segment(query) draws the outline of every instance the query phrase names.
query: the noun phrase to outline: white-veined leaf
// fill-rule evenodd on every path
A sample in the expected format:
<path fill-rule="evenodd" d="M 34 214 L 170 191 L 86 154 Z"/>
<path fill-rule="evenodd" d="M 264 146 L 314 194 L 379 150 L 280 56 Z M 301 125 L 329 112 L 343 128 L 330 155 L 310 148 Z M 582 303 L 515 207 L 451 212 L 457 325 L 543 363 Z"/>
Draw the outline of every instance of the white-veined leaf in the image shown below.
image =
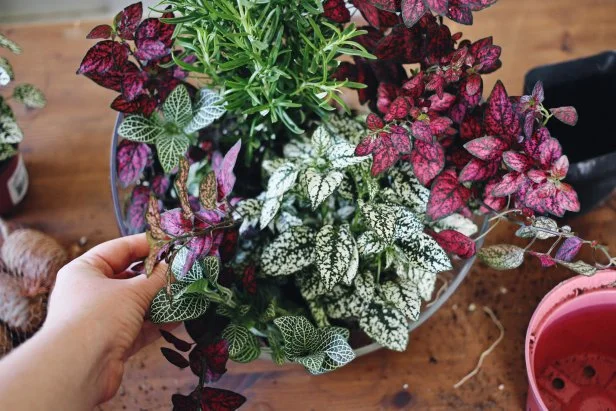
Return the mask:
<path fill-rule="evenodd" d="M 192 133 L 202 129 L 210 125 L 224 114 L 225 110 L 223 106 L 220 103 L 222 100 L 218 93 L 210 89 L 203 88 L 200 89 L 190 122 L 185 126 L 184 131 L 187 133 Z"/>
<path fill-rule="evenodd" d="M 399 310 L 391 305 L 387 304 L 379 297 L 375 296 L 369 304 L 360 319 L 359 325 L 362 330 L 376 342 L 387 348 L 397 351 L 404 351 L 408 343 L 408 323 L 404 314 Z"/>
<path fill-rule="evenodd" d="M 264 274 L 272 276 L 283 276 L 292 274 L 313 263 L 315 259 L 314 246 L 314 232 L 309 228 L 302 226 L 298 227 L 294 227 L 276 237 L 270 244 L 266 246 L 261 256 L 261 266 Z"/>
<path fill-rule="evenodd" d="M 165 172 L 168 173 L 172 171 L 179 163 L 181 157 L 185 155 L 189 147 L 190 142 L 187 136 L 181 134 L 176 135 L 167 135 L 159 136 L 156 141 L 156 147 L 159 160 Z"/>
<path fill-rule="evenodd" d="M 312 208 L 314 210 L 327 198 L 333 193 L 343 180 L 344 174 L 337 171 L 332 171 L 325 175 L 323 175 L 314 169 L 309 168 L 303 175 L 306 180 L 306 183 L 309 197 L 311 202 Z"/>
<path fill-rule="evenodd" d="M 201 294 L 191 293 L 186 293 L 182 294 L 183 289 L 187 286 L 187 283 L 172 283 L 170 286 L 172 295 L 181 294 L 177 297 L 170 298 L 167 294 L 165 288 L 161 289 L 154 298 L 150 306 L 150 315 L 152 323 L 167 323 L 184 321 L 197 318 L 204 314 L 208 308 L 209 302 L 207 298 Z"/>
<path fill-rule="evenodd" d="M 192 105 L 188 91 L 184 85 L 180 84 L 174 88 L 165 100 L 162 107 L 163 114 L 166 121 L 175 124 L 180 130 L 188 124 L 192 117 Z"/>
<path fill-rule="evenodd" d="M 229 356 L 230 359 L 236 362 L 243 363 L 247 363 L 252 361 L 259 357 L 261 351 L 257 338 L 245 327 L 231 323 L 222 332 L 221 337 L 228 342 Z"/>
<path fill-rule="evenodd" d="M 286 357 L 293 362 L 298 357 L 313 353 L 320 342 L 317 330 L 304 316 L 283 316 L 275 319 L 274 323 L 279 329 L 283 337 L 284 343 L 283 349 Z"/>
<path fill-rule="evenodd" d="M 508 244 L 500 244 L 481 248 L 477 254 L 480 260 L 492 268 L 499 270 L 513 269 L 518 267 L 524 262 L 524 251 L 522 248 Z"/>
<path fill-rule="evenodd" d="M 123 120 L 118 130 L 118 134 L 123 137 L 132 141 L 147 143 L 155 143 L 159 137 L 165 134 L 164 128 L 154 120 L 154 117 L 147 118 L 141 115 L 130 115 Z"/>
<path fill-rule="evenodd" d="M 349 345 L 346 338 L 343 335 L 339 334 L 337 328 L 331 327 L 333 328 L 328 328 L 320 329 L 319 332 L 321 341 L 316 349 L 318 352 L 322 352 L 340 366 L 347 364 L 355 358 L 355 355 L 352 349 Z"/>

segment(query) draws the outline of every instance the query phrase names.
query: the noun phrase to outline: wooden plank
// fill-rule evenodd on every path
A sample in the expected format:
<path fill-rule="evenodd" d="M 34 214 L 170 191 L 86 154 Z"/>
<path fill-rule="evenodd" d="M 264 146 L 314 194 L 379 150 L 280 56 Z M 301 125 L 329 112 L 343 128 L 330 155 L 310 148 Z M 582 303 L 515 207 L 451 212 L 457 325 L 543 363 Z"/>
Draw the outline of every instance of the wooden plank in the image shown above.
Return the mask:
<path fill-rule="evenodd" d="M 542 269 L 533 261 L 519 269 L 507 272 L 495 272 L 477 263 L 465 283 L 444 307 L 413 334 L 406 354 L 383 350 L 355 360 L 352 365 L 331 374 L 315 377 L 294 366 L 278 367 L 271 363 L 261 361 L 246 365 L 231 364 L 229 372 L 217 386 L 238 390 L 248 397 L 247 410 L 293 410 L 496 409 L 523 409 L 527 389 L 523 353 L 524 334 L 533 309 L 544 294 L 569 274 L 559 269 Z M 84 53 L 93 42 L 83 39 L 93 22 L 76 22 L 72 24 L 27 26 L 1 26 L 0 30 L 21 43 L 25 50 L 23 55 L 11 58 L 19 81 L 34 82 L 47 92 L 50 105 L 43 111 L 26 113 L 18 110 L 27 137 L 22 147 L 31 178 L 31 188 L 23 206 L 14 216 L 14 220 L 42 229 L 69 245 L 84 235 L 94 244 L 117 236 L 109 185 L 109 141 L 116 114 L 107 107 L 115 95 L 74 74 Z M 455 27 L 473 40 L 493 34 L 495 43 L 503 47 L 503 68 L 489 77 L 485 88 L 489 90 L 496 78 L 502 79 L 512 94 L 521 91 L 524 73 L 533 67 L 597 53 L 614 47 L 616 2 L 609 0 L 542 0 L 501 0 L 493 7 L 476 15 L 474 27 Z M 158 350 L 160 342 L 149 347 L 129 361 L 123 385 L 118 395 L 100 409 L 109 410 L 134 409 L 169 410 L 169 397 L 174 391 L 188 392 L 195 382 L 189 371 L 180 371 L 164 361 Z M 590 214 L 573 219 L 570 223 L 585 236 L 616 247 L 616 215 L 613 205 L 606 205 Z M 479 355 L 498 336 L 498 330 L 480 309 L 470 312 L 467 308 L 470 303 L 491 306 L 505 326 L 506 338 L 487 359 L 480 373 L 458 390 L 452 385 L 473 368 Z M 500 227 L 489 237 L 492 243 L 512 241 L 512 233 L 505 227 Z"/>

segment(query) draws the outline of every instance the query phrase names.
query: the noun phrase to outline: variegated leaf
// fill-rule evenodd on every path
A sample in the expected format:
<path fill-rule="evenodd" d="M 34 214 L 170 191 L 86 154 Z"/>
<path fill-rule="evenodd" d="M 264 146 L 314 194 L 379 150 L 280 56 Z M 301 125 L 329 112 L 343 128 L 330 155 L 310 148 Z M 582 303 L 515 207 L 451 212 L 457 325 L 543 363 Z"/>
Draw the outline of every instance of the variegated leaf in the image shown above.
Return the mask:
<path fill-rule="evenodd" d="M 284 343 L 283 349 L 286 357 L 292 361 L 301 356 L 313 352 L 319 344 L 319 335 L 316 328 L 303 316 L 283 316 L 275 319 L 274 323 L 279 329 L 283 337 Z"/>
<path fill-rule="evenodd" d="M 356 275 L 358 266 L 357 249 L 355 242 L 348 228 L 344 226 L 336 227 L 329 225 L 325 225 L 319 231 L 316 237 L 316 265 L 322 282 L 324 282 L 326 289 L 331 289 L 344 278 L 346 283 L 350 283 Z"/>
<path fill-rule="evenodd" d="M 435 231 L 439 232 L 443 230 L 454 230 L 459 232 L 469 237 L 478 232 L 478 226 L 471 220 L 459 214 L 454 213 L 436 222 Z"/>
<path fill-rule="evenodd" d="M 437 274 L 433 272 L 427 271 L 417 268 L 409 268 L 406 272 L 404 277 L 400 277 L 405 281 L 409 281 L 415 285 L 421 297 L 426 301 L 431 301 L 432 297 L 435 287 L 437 276 Z"/>
<path fill-rule="evenodd" d="M 180 294 L 186 286 L 186 283 L 174 283 L 170 285 L 172 295 L 181 294 L 170 298 L 167 294 L 165 288 L 161 289 L 154 298 L 150 306 L 150 318 L 153 323 L 167 323 L 184 321 L 197 318 L 204 314 L 208 308 L 209 302 L 207 298 L 201 294 L 191 293 Z"/>
<path fill-rule="evenodd" d="M 236 206 L 233 216 L 235 220 L 241 219 L 242 221 L 239 231 L 241 236 L 251 227 L 256 227 L 259 223 L 260 218 L 261 214 L 262 202 L 255 198 L 251 198 L 244 200 L 240 201 Z"/>
<path fill-rule="evenodd" d="M 440 272 L 448 270 L 452 268 L 449 258 L 445 252 L 432 237 L 422 232 L 411 235 L 403 239 L 397 241 L 404 254 L 410 266 L 433 272 Z"/>
<path fill-rule="evenodd" d="M 267 198 L 264 202 L 261 209 L 260 222 L 260 228 L 262 229 L 266 228 L 275 217 L 279 210 L 282 203 L 282 195 L 277 197 Z"/>
<path fill-rule="evenodd" d="M 15 144 L 20 143 L 23 139 L 23 133 L 21 129 L 18 125 L 14 118 L 8 115 L 2 115 L 0 118 L 0 144 Z"/>
<path fill-rule="evenodd" d="M 399 168 L 401 169 L 394 168 L 391 170 L 392 178 L 392 186 L 399 199 L 400 203 L 408 207 L 414 212 L 420 214 L 425 214 L 430 193 L 430 190 L 422 185 L 413 174 L 410 167 L 407 164 Z"/>
<path fill-rule="evenodd" d="M 222 99 L 214 90 L 203 88 L 199 90 L 197 101 L 193 110 L 192 120 L 185 126 L 184 131 L 187 133 L 192 133 L 208 126 L 224 114 L 225 110 L 221 103 Z"/>
<path fill-rule="evenodd" d="M 392 304 L 398 309 L 406 315 L 406 317 L 414 321 L 418 320 L 421 306 L 421 297 L 417 285 L 413 282 L 409 280 L 404 280 L 398 279 L 394 281 L 387 281 L 381 285 L 381 290 L 383 295 L 383 299 Z"/>
<path fill-rule="evenodd" d="M 377 254 L 383 251 L 386 245 L 381 241 L 379 237 L 375 232 L 371 231 L 366 231 L 359 236 L 357 240 L 357 244 L 360 254 L 365 256 L 370 255 Z"/>
<path fill-rule="evenodd" d="M 309 228 L 302 226 L 295 227 L 277 236 L 270 244 L 266 246 L 261 256 L 261 266 L 264 274 L 272 276 L 283 276 L 292 274 L 311 264 L 315 261 L 314 242 L 314 232 Z"/>
<path fill-rule="evenodd" d="M 346 142 L 342 142 L 331 146 L 327 152 L 327 157 L 331 163 L 331 167 L 335 169 L 343 169 L 360 163 L 370 159 L 370 156 L 355 156 L 355 149 L 356 147 Z"/>
<path fill-rule="evenodd" d="M 500 244 L 481 248 L 477 254 L 480 260 L 492 268 L 499 270 L 505 270 L 519 267 L 524 262 L 524 251 L 522 248 L 508 244 Z"/>
<path fill-rule="evenodd" d="M 6 86 L 9 82 L 13 80 L 14 76 L 13 68 L 8 60 L 4 57 L 0 57 L 0 86 Z"/>
<path fill-rule="evenodd" d="M 390 244 L 393 240 L 395 235 L 396 219 L 397 218 L 395 210 L 384 204 L 365 203 L 360 200 L 359 204 L 362 214 L 366 223 L 385 245 Z"/>
<path fill-rule="evenodd" d="M 582 261 L 581 260 L 573 262 L 569 262 L 560 260 L 554 260 L 559 264 L 573 271 L 578 274 L 586 276 L 592 276 L 597 272 L 597 268 Z"/>
<path fill-rule="evenodd" d="M 288 162 L 282 165 L 273 172 L 268 181 L 266 196 L 266 198 L 270 198 L 282 196 L 285 193 L 294 185 L 300 170 L 294 163 Z"/>
<path fill-rule="evenodd" d="M 546 229 L 552 231 L 558 231 L 558 226 L 557 222 L 550 218 L 541 216 L 535 219 L 531 225 L 527 226 L 523 226 L 516 231 L 516 236 L 523 238 L 532 238 L 536 236 L 538 240 L 544 240 L 550 238 L 555 237 L 555 235 L 544 231 L 540 229 Z"/>
<path fill-rule="evenodd" d="M 307 301 L 312 301 L 325 294 L 328 292 L 325 286 L 324 282 L 322 282 L 316 269 L 307 269 L 295 275 L 295 279 L 303 298 Z"/>
<path fill-rule="evenodd" d="M 317 152 L 321 154 L 326 152 L 327 149 L 332 145 L 333 141 L 332 137 L 329 132 L 324 125 L 320 125 L 313 133 L 312 136 L 311 141 L 313 148 L 317 150 Z"/>
<path fill-rule="evenodd" d="M 199 188 L 199 198 L 200 202 L 205 209 L 212 210 L 216 208 L 217 204 L 217 184 L 215 172 L 211 171 L 203 177 L 200 183 Z"/>
<path fill-rule="evenodd" d="M 376 342 L 387 348 L 400 352 L 406 349 L 408 342 L 408 324 L 405 315 L 398 309 L 386 303 L 380 297 L 375 296 L 362 315 L 359 322 L 360 328 L 370 337 Z"/>
<path fill-rule="evenodd" d="M 34 109 L 38 109 L 42 108 L 46 106 L 47 101 L 42 91 L 36 87 L 30 84 L 18 84 L 13 90 L 13 98 L 20 103 L 25 105 L 26 107 Z"/>
<path fill-rule="evenodd" d="M 122 122 L 118 130 L 119 135 L 132 141 L 147 143 L 155 143 L 157 139 L 165 134 L 165 131 L 163 127 L 155 121 L 154 117 L 150 117 L 148 118 L 141 115 L 132 115 L 126 117 Z"/>
<path fill-rule="evenodd" d="M 325 298 L 325 308 L 329 317 L 336 319 L 344 319 L 359 318 L 365 310 L 367 306 L 373 298 L 375 290 L 375 283 L 372 274 L 368 272 L 365 272 L 356 276 L 351 287 L 340 285 L 336 286 Z"/>
<path fill-rule="evenodd" d="M 396 215 L 395 230 L 395 239 L 399 240 L 403 240 L 415 234 L 422 232 L 424 228 L 424 226 L 420 219 L 409 209 L 403 206 L 392 206 L 392 209 L 395 210 Z"/>
<path fill-rule="evenodd" d="M 280 233 L 282 233 L 293 227 L 301 226 L 303 224 L 300 218 L 285 211 L 283 211 L 276 220 L 275 224 L 276 230 Z"/>
<path fill-rule="evenodd" d="M 246 327 L 231 323 L 222 332 L 221 337 L 228 342 L 229 358 L 235 362 L 244 363 L 250 362 L 258 358 L 260 354 L 260 346 L 256 336 L 251 333 Z"/>
<path fill-rule="evenodd" d="M 320 174 L 317 170 L 310 168 L 305 171 L 304 176 L 306 182 L 309 198 L 311 202 L 312 208 L 314 210 L 327 198 L 333 193 L 343 180 L 344 174 L 337 171 L 332 171 L 324 175 Z"/>

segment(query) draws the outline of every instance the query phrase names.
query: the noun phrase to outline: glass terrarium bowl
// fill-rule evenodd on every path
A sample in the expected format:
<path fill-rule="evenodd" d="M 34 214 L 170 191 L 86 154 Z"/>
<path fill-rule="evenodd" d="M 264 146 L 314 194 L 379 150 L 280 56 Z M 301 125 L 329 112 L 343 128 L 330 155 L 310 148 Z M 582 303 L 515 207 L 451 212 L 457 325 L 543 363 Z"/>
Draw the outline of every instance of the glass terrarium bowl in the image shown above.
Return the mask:
<path fill-rule="evenodd" d="M 466 260 L 452 258 L 453 269 L 439 274 L 439 280 L 433 293 L 433 299 L 429 302 L 423 304 L 422 310 L 417 321 L 409 321 L 409 333 L 419 327 L 444 305 L 461 284 L 469 272 L 474 262 L 475 257 Z M 117 131 L 123 117 L 120 113 L 117 118 L 111 142 L 110 177 L 114 209 L 117 225 L 122 236 L 133 234 L 126 221 L 125 210 L 126 200 L 131 192 L 131 188 L 122 188 L 117 176 L 116 152 L 120 138 Z M 380 344 L 372 342 L 362 331 L 351 332 L 350 343 L 358 357 L 368 354 L 383 348 Z M 489 225 L 487 218 L 476 218 L 475 222 L 479 228 L 478 234 L 483 234 Z M 270 360 L 268 351 L 263 349 L 260 359 Z M 482 237 L 477 244 L 477 249 L 481 247 L 484 239 Z"/>

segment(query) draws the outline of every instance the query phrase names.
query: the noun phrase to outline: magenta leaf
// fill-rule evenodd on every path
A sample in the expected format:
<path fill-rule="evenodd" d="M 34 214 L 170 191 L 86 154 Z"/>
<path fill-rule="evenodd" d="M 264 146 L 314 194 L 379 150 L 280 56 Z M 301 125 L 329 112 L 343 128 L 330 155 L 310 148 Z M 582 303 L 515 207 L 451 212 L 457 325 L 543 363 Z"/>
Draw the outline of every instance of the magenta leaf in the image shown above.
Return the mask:
<path fill-rule="evenodd" d="M 363 139 L 358 145 L 355 150 L 355 156 L 365 156 L 372 153 L 375 149 L 378 143 L 377 137 L 369 135 Z"/>
<path fill-rule="evenodd" d="M 543 268 L 547 268 L 556 265 L 556 263 L 553 258 L 549 255 L 544 253 L 539 253 L 531 251 L 529 253 L 534 256 L 538 258 Z"/>
<path fill-rule="evenodd" d="M 189 362 L 178 352 L 171 349 L 165 347 L 161 347 L 161 351 L 164 357 L 172 364 L 180 368 L 181 369 L 185 368 L 189 366 Z"/>
<path fill-rule="evenodd" d="M 144 87 L 146 83 L 146 79 L 144 73 L 140 71 L 135 71 L 133 72 L 129 72 L 124 75 L 122 79 L 121 86 L 121 90 L 122 94 L 129 102 L 133 100 L 144 92 Z"/>
<path fill-rule="evenodd" d="M 561 180 L 565 178 L 568 172 L 569 166 L 568 156 L 564 155 L 557 160 L 553 164 L 551 170 L 552 177 Z"/>
<path fill-rule="evenodd" d="M 464 140 L 470 140 L 481 137 L 483 131 L 482 126 L 479 120 L 474 116 L 467 116 L 461 124 L 460 127 L 460 137 Z"/>
<path fill-rule="evenodd" d="M 231 192 L 235 184 L 236 178 L 233 172 L 241 146 L 241 138 L 234 145 L 226 154 L 222 160 L 220 167 L 216 170 L 214 170 L 216 174 L 218 187 L 218 193 L 219 201 L 228 196 Z"/>
<path fill-rule="evenodd" d="M 328 0 L 323 3 L 324 13 L 323 15 L 327 18 L 335 22 L 340 23 L 346 23 L 350 21 L 350 13 L 346 6 L 345 0 Z"/>
<path fill-rule="evenodd" d="M 544 171 L 535 169 L 532 169 L 527 172 L 528 179 L 529 178 L 532 182 L 537 183 L 541 183 L 545 181 L 547 177 L 546 173 Z"/>
<path fill-rule="evenodd" d="M 538 149 L 539 153 L 539 160 L 541 165 L 545 168 L 551 167 L 552 163 L 559 159 L 562 155 L 562 150 L 560 144 L 557 139 L 553 138 L 548 138 L 540 144 Z"/>
<path fill-rule="evenodd" d="M 431 119 L 429 124 L 432 135 L 440 136 L 446 133 L 449 129 L 452 124 L 452 120 L 447 117 L 437 117 Z"/>
<path fill-rule="evenodd" d="M 502 197 L 510 195 L 516 193 L 525 180 L 525 175 L 521 173 L 514 171 L 504 175 L 501 181 L 496 184 L 491 192 L 492 196 L 497 197 Z"/>
<path fill-rule="evenodd" d="M 151 149 L 147 144 L 134 142 L 129 140 L 122 140 L 119 145 L 116 154 L 118 179 L 124 187 L 137 182 L 147 164 L 151 154 Z"/>
<path fill-rule="evenodd" d="M 201 407 L 202 411 L 233 411 L 240 407 L 246 400 L 246 398 L 239 394 L 228 390 L 218 388 L 204 387 L 201 391 Z"/>
<path fill-rule="evenodd" d="M 499 136 L 507 139 L 512 140 L 518 137 L 520 129 L 520 123 L 518 118 L 508 97 L 502 82 L 498 81 L 494 87 L 489 98 L 484 116 L 484 124 L 486 134 L 495 136 Z"/>
<path fill-rule="evenodd" d="M 127 210 L 127 223 L 130 234 L 134 234 L 144 232 L 146 225 L 145 214 L 147 209 L 150 193 L 149 187 L 140 186 L 136 186 L 133 190 Z"/>
<path fill-rule="evenodd" d="M 154 193 L 159 197 L 164 197 L 171 184 L 170 178 L 168 176 L 160 174 L 155 176 L 154 177 L 151 182 L 151 186 Z"/>
<path fill-rule="evenodd" d="M 87 39 L 107 39 L 111 37 L 112 30 L 111 26 L 110 26 L 106 24 L 101 24 L 103 25 L 98 25 L 93 28 L 86 36 Z"/>
<path fill-rule="evenodd" d="M 575 126 L 578 120 L 578 116 L 577 112 L 575 108 L 570 106 L 566 106 L 564 107 L 554 108 L 550 109 L 551 114 L 562 122 L 566 124 L 571 126 Z"/>
<path fill-rule="evenodd" d="M 415 25 L 428 10 L 425 5 L 424 0 L 402 0 L 401 7 L 402 12 L 402 16 L 404 23 L 407 27 L 411 27 Z"/>
<path fill-rule="evenodd" d="M 531 96 L 535 103 L 542 103 L 544 100 L 544 91 L 543 84 L 541 81 L 537 81 L 534 86 L 532 92 Z"/>
<path fill-rule="evenodd" d="M 382 119 L 377 115 L 373 113 L 370 113 L 367 118 L 366 121 L 367 127 L 371 130 L 379 130 L 383 128 L 384 127 L 384 123 Z"/>
<path fill-rule="evenodd" d="M 535 123 L 535 113 L 533 112 L 528 112 L 525 117 L 524 120 L 524 135 L 527 137 L 531 137 L 532 135 Z"/>
<path fill-rule="evenodd" d="M 419 120 L 412 123 L 411 128 L 411 132 L 414 137 L 419 140 L 429 143 L 433 141 L 432 131 L 429 124 L 423 121 Z"/>
<path fill-rule="evenodd" d="M 176 237 L 184 234 L 191 231 L 192 227 L 192 222 L 189 220 L 184 218 L 182 212 L 181 208 L 177 208 L 166 211 L 161 214 L 161 227 L 163 231 L 172 236 Z"/>
<path fill-rule="evenodd" d="M 484 189 L 483 202 L 490 208 L 482 207 L 481 210 L 483 213 L 488 212 L 493 210 L 495 211 L 499 211 L 505 207 L 507 200 L 505 197 L 496 197 L 491 194 L 498 183 L 498 179 L 496 178 L 486 184 Z"/>
<path fill-rule="evenodd" d="M 448 0 L 425 0 L 430 9 L 436 13 L 437 14 L 442 15 L 446 15 L 448 8 Z"/>
<path fill-rule="evenodd" d="M 583 244 L 583 240 L 575 236 L 571 237 L 568 237 L 563 243 L 558 250 L 555 256 L 557 260 L 567 261 L 569 262 L 573 260 L 580 250 Z"/>
<path fill-rule="evenodd" d="M 138 49 L 140 49 L 146 40 L 156 40 L 160 41 L 168 48 L 170 48 L 172 44 L 172 37 L 175 26 L 171 24 L 164 23 L 157 18 L 147 18 L 140 23 L 135 32 L 135 43 Z"/>
<path fill-rule="evenodd" d="M 578 212 L 580 209 L 580 205 L 578 197 L 576 191 L 569 184 L 560 182 L 558 186 L 558 190 L 556 198 L 556 201 L 566 210 L 574 212 Z"/>
<path fill-rule="evenodd" d="M 464 147 L 474 156 L 482 160 L 492 160 L 499 159 L 502 155 L 504 150 L 506 150 L 510 145 L 503 139 L 496 137 L 487 136 L 485 137 L 477 138 L 463 145 Z"/>
<path fill-rule="evenodd" d="M 480 90 L 482 87 L 482 79 L 480 75 L 476 74 L 471 74 L 467 79 L 465 87 L 466 87 L 466 92 L 469 96 L 473 96 L 477 94 Z"/>
<path fill-rule="evenodd" d="M 464 259 L 472 257 L 476 252 L 476 246 L 473 240 L 465 235 L 455 230 L 443 230 L 437 233 L 435 232 L 428 232 L 435 240 L 446 252 L 454 254 Z"/>
<path fill-rule="evenodd" d="M 549 131 L 546 127 L 542 127 L 537 129 L 530 138 L 526 138 L 523 143 L 524 151 L 533 159 L 538 160 L 540 151 L 539 147 L 546 139 L 551 138 Z"/>
<path fill-rule="evenodd" d="M 399 1 L 393 0 L 368 0 L 371 4 L 380 9 L 383 10 L 394 12 L 398 11 L 398 7 Z"/>
<path fill-rule="evenodd" d="M 371 169 L 371 175 L 376 176 L 387 170 L 395 164 L 400 157 L 400 153 L 395 149 L 391 139 L 391 136 L 385 133 L 381 133 L 384 134 L 379 139 L 373 152 L 373 163 Z"/>
<path fill-rule="evenodd" d="M 429 99 L 431 103 L 430 105 L 430 109 L 439 112 L 444 112 L 450 109 L 456 100 L 455 96 L 449 93 L 445 92 L 440 98 L 437 94 L 430 95 Z"/>
<path fill-rule="evenodd" d="M 513 151 L 506 151 L 503 155 L 503 161 L 510 169 L 518 172 L 523 173 L 530 169 L 533 165 L 533 161 L 527 156 L 525 154 Z"/>
<path fill-rule="evenodd" d="M 109 40 L 104 40 L 97 43 L 89 49 L 83 59 L 77 72 L 77 74 L 84 74 L 93 73 L 102 74 L 115 67 L 121 67 L 128 61 L 128 51 L 127 47 L 117 42 Z"/>
<path fill-rule="evenodd" d="M 432 220 L 437 220 L 452 214 L 464 207 L 471 195 L 471 191 L 459 183 L 458 179 L 455 172 L 451 170 L 447 170 L 440 174 L 434 181 L 432 185 L 427 207 L 427 214 Z"/>
<path fill-rule="evenodd" d="M 500 161 L 484 161 L 474 157 L 461 171 L 459 177 L 460 182 L 465 182 L 486 181 L 495 175 L 498 171 L 500 165 Z"/>
<path fill-rule="evenodd" d="M 421 140 L 417 140 L 411 153 L 410 159 L 413 169 L 415 175 L 422 185 L 426 186 L 443 170 L 445 163 L 445 154 L 443 148 L 438 142 L 432 143 L 427 143 Z"/>
<path fill-rule="evenodd" d="M 494 4 L 498 0 L 460 0 L 460 3 L 466 6 L 472 10 L 473 11 L 479 11 L 484 9 Z"/>
<path fill-rule="evenodd" d="M 456 22 L 466 25 L 472 25 L 473 21 L 473 18 L 471 9 L 467 7 L 460 4 L 462 0 L 451 0 L 450 3 L 447 15 L 447 17 Z"/>
<path fill-rule="evenodd" d="M 398 96 L 390 105 L 388 111 L 384 118 L 386 121 L 390 121 L 398 119 L 403 119 L 409 114 L 410 106 L 406 98 L 402 96 Z"/>
<path fill-rule="evenodd" d="M 138 2 L 128 6 L 124 9 L 115 17 L 117 32 L 120 37 L 126 40 L 134 40 L 134 33 L 141 20 L 143 12 L 142 7 L 142 3 Z"/>

